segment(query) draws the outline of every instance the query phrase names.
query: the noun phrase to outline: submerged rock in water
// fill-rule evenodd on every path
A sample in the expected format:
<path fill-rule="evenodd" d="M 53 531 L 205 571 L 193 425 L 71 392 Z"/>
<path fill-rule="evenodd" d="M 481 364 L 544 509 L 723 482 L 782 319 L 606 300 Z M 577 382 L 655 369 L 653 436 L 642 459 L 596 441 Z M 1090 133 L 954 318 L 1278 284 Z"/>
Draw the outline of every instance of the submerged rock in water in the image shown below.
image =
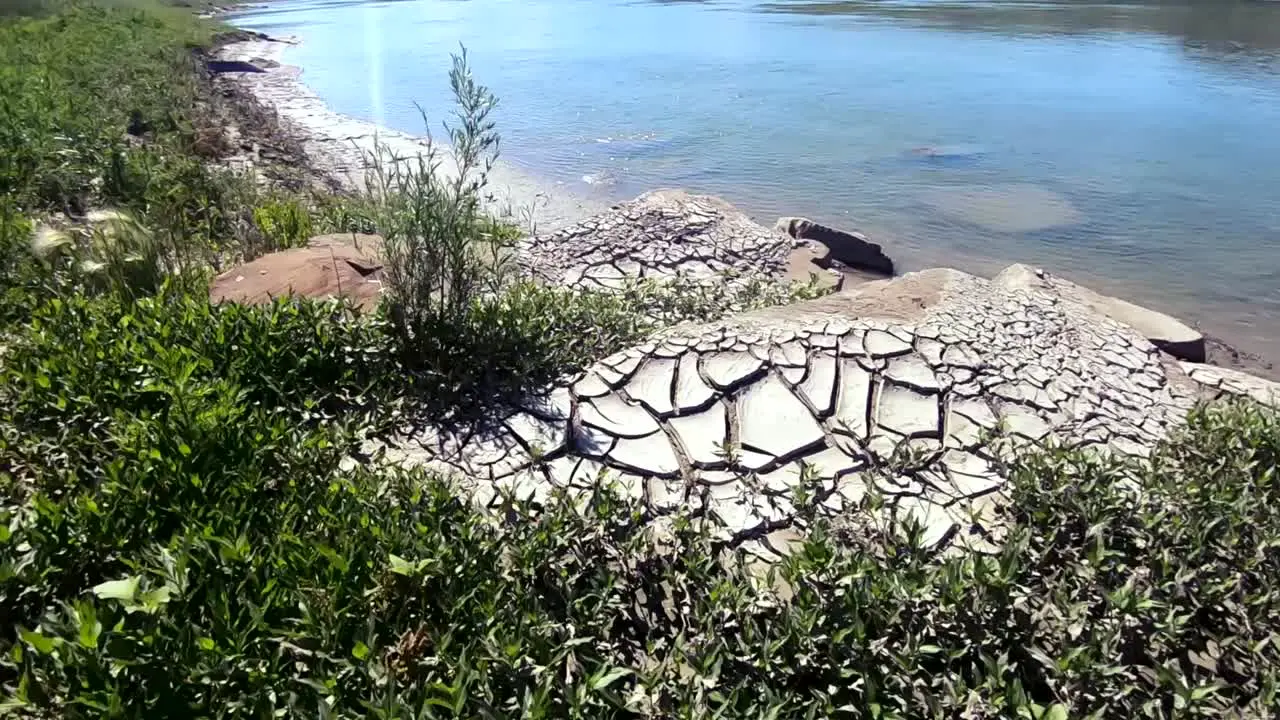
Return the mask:
<path fill-rule="evenodd" d="M 776 229 L 794 238 L 818 242 L 825 246 L 829 251 L 828 261 L 837 261 L 848 267 L 884 275 L 892 275 L 894 271 L 893 261 L 883 252 L 881 246 L 871 242 L 861 233 L 843 231 L 820 224 L 806 218 L 796 217 L 781 217 L 774 223 Z"/>
<path fill-rule="evenodd" d="M 979 161 L 986 151 L 981 146 L 968 144 L 959 144 L 957 145 L 935 145 L 923 146 L 911 149 L 906 155 L 911 158 L 922 161 L 942 163 L 973 163 Z"/>
<path fill-rule="evenodd" d="M 1001 232 L 1030 232 L 1049 228 L 1079 224 L 1084 216 L 1067 198 L 1046 188 L 1027 184 L 1011 184 L 979 188 L 937 188 L 925 194 L 924 201 L 938 212 L 966 223 Z"/>

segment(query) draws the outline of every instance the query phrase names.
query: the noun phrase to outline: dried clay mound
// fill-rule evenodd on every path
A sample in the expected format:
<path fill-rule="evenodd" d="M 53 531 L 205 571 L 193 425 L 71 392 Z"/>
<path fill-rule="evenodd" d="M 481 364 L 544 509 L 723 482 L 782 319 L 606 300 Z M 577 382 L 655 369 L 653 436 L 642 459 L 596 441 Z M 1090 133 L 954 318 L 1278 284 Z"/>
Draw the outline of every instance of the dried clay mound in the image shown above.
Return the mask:
<path fill-rule="evenodd" d="M 680 190 L 657 190 L 566 228 L 522 240 L 516 253 L 524 273 L 549 284 L 582 289 L 618 289 L 629 279 L 686 277 L 707 279 L 768 277 L 779 279 L 793 275 L 798 279 L 808 279 L 809 273 L 829 274 L 817 265 L 796 264 L 793 251 L 806 249 L 813 244 L 794 240 L 779 231 L 761 226 L 728 203 L 714 197 L 692 195 Z M 826 256 L 811 251 L 812 259 Z"/>
<path fill-rule="evenodd" d="M 659 516 L 681 506 L 706 511 L 725 540 L 773 558 L 806 528 L 792 501 L 803 468 L 820 478 L 814 492 L 819 512 L 839 517 L 873 485 L 886 496 L 888 513 L 915 515 L 928 526 L 928 541 L 990 547 L 1002 538 L 995 508 L 1003 501 L 1000 462 L 1008 451 L 1052 437 L 1073 445 L 1141 455 L 1179 423 L 1197 398 L 1224 390 L 1280 399 L 1280 384 L 1192 367 L 1189 374 L 1136 331 L 1066 296 L 994 283 L 942 268 L 871 283 L 821 299 L 743 315 L 707 325 L 675 327 L 649 342 L 596 363 L 587 373 L 498 415 L 499 428 L 463 436 L 423 431 L 386 448 L 389 458 L 454 471 L 470 482 L 477 503 L 497 504 L 502 490 L 537 498 L 558 487 L 588 489 L 604 469 Z M 994 443 L 985 431 L 999 428 L 1006 439 Z"/>

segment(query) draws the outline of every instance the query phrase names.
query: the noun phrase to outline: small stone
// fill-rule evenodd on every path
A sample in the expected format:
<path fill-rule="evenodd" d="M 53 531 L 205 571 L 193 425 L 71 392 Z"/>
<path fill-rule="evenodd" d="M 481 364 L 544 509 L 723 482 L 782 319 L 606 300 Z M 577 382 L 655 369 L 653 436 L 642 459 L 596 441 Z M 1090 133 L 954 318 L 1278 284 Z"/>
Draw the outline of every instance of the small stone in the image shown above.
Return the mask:
<path fill-rule="evenodd" d="M 605 395 L 612 391 L 611 386 L 598 374 L 594 372 L 588 372 L 585 376 L 573 385 L 573 393 L 580 397 L 597 397 Z"/>
<path fill-rule="evenodd" d="M 1005 430 L 1012 434 L 1021 436 L 1034 441 L 1038 441 L 1044 438 L 1050 432 L 1050 428 L 1045 421 L 1030 411 L 1017 406 L 1005 406 L 1001 412 L 1001 421 Z"/>
<path fill-rule="evenodd" d="M 930 366 L 937 367 L 943 364 L 942 357 L 943 353 L 947 347 L 943 343 L 928 339 L 921 338 L 917 340 L 915 346 L 918 353 Z"/>
<path fill-rule="evenodd" d="M 679 471 L 679 464 L 671 444 L 664 433 L 660 431 L 641 438 L 620 438 L 612 450 L 608 453 L 607 458 L 610 462 L 624 469 L 644 475 L 673 475 Z"/>
<path fill-rule="evenodd" d="M 691 415 L 670 418 L 670 426 L 681 443 L 690 461 L 695 464 L 708 465 L 724 461 L 724 447 L 727 440 L 727 423 L 724 405 L 718 402 L 712 405 L 705 411 Z"/>
<path fill-rule="evenodd" d="M 651 358 L 641 365 L 625 388 L 628 395 L 648 408 L 651 412 L 661 415 L 673 412 L 672 395 L 677 363 L 674 359 Z"/>
<path fill-rule="evenodd" d="M 751 506 L 739 500 L 733 499 L 712 499 L 708 509 L 715 517 L 721 526 L 731 533 L 735 533 L 756 524 L 752 520 Z"/>
<path fill-rule="evenodd" d="M 612 388 L 616 388 L 622 381 L 626 379 L 626 376 L 608 365 L 597 365 L 593 370 Z"/>
<path fill-rule="evenodd" d="M 966 345 L 960 344 L 950 345 L 943 351 L 941 360 L 944 364 L 955 367 L 959 367 L 973 369 L 977 369 L 981 367 L 981 362 L 977 355 L 972 352 Z"/>
<path fill-rule="evenodd" d="M 606 454 L 614 445 L 617 440 L 616 436 L 596 427 L 582 424 L 575 428 L 572 438 L 572 443 L 570 451 L 589 458 L 599 458 Z"/>
<path fill-rule="evenodd" d="M 832 412 L 835 402 L 836 358 L 823 352 L 811 358 L 807 375 L 799 387 L 801 394 L 817 412 L 819 417 L 826 417 Z"/>
<path fill-rule="evenodd" d="M 680 357 L 677 373 L 677 380 L 673 398 L 676 409 L 682 412 L 688 411 L 702 406 L 711 401 L 716 395 L 715 391 L 704 382 L 698 372 L 698 357 L 696 353 L 688 352 Z"/>
<path fill-rule="evenodd" d="M 770 360 L 775 366 L 804 368 L 806 362 L 806 352 L 804 346 L 795 340 L 786 343 L 772 346 L 770 353 Z"/>
<path fill-rule="evenodd" d="M 608 395 L 581 402 L 579 406 L 579 416 L 583 424 L 594 427 L 619 437 L 640 437 L 648 435 L 659 429 L 656 421 L 644 408 L 626 402 L 616 395 Z"/>
<path fill-rule="evenodd" d="M 923 526 L 924 532 L 920 543 L 927 548 L 933 548 L 943 543 L 955 534 L 957 528 L 954 519 L 940 506 L 921 498 L 901 498 L 894 509 L 895 519 L 901 522 L 911 518 Z"/>
<path fill-rule="evenodd" d="M 598 472 L 603 468 L 600 464 L 588 459 L 571 456 L 561 456 L 542 464 L 551 483 L 558 487 L 568 487 L 586 484 L 596 479 Z"/>
<path fill-rule="evenodd" d="M 835 494 L 840 497 L 844 508 L 850 508 L 859 504 L 866 495 L 866 486 L 865 479 L 859 474 L 843 476 L 836 481 Z"/>
<path fill-rule="evenodd" d="M 779 556 L 786 557 L 800 548 L 804 541 L 803 537 L 795 530 L 783 528 L 770 533 L 763 538 L 763 542 Z"/>
<path fill-rule="evenodd" d="M 504 424 L 535 456 L 544 456 L 553 454 L 564 448 L 567 437 L 567 423 L 563 421 L 549 421 L 528 413 L 517 413 L 507 419 Z"/>
<path fill-rule="evenodd" d="M 859 468 L 864 464 L 861 459 L 856 459 L 836 448 L 828 447 L 819 452 L 802 457 L 800 461 L 805 466 L 811 468 L 815 478 L 831 478 L 839 476 Z"/>
<path fill-rule="evenodd" d="M 794 386 L 803 380 L 806 375 L 806 369 L 803 367 L 779 367 L 777 371 L 782 378 L 789 384 Z"/>
<path fill-rule="evenodd" d="M 951 484 L 955 489 L 957 497 L 971 497 L 987 493 L 1002 486 L 1004 482 L 989 461 L 971 453 L 949 450 L 941 458 Z"/>
<path fill-rule="evenodd" d="M 834 335 L 816 333 L 807 338 L 811 347 L 819 349 L 832 349 L 836 348 L 839 341 L 839 337 Z"/>
<path fill-rule="evenodd" d="M 789 496 L 799 484 L 802 476 L 802 466 L 797 462 L 790 462 L 768 473 L 762 473 L 757 476 L 762 489 L 767 493 Z"/>
<path fill-rule="evenodd" d="M 947 435 L 945 442 L 946 447 L 966 450 L 978 446 L 982 441 L 982 434 L 983 428 L 964 416 L 951 411 L 948 416 L 946 430 Z"/>
<path fill-rule="evenodd" d="M 749 353 L 745 352 L 722 352 L 703 355 L 700 361 L 703 375 L 715 386 L 722 389 L 730 389 L 761 370 L 763 362 Z"/>
<path fill-rule="evenodd" d="M 826 334 L 839 336 L 844 335 L 852 330 L 852 325 L 844 320 L 833 320 L 827 322 L 823 329 Z"/>
<path fill-rule="evenodd" d="M 960 399 L 952 402 L 950 410 L 953 414 L 957 414 L 965 417 L 980 427 L 990 429 L 997 425 L 997 418 L 985 401 L 974 399 Z"/>
<path fill-rule="evenodd" d="M 897 384 L 907 386 L 920 392 L 929 393 L 936 392 L 941 388 L 936 374 L 919 355 L 906 355 L 890 360 L 888 368 L 884 373 L 884 377 Z"/>
<path fill-rule="evenodd" d="M 699 484 L 711 488 L 725 486 L 739 487 L 743 477 L 742 473 L 720 470 L 700 470 L 695 475 L 695 481 Z M 723 497 L 740 494 L 740 490 L 731 489 L 727 491 L 723 490 L 716 491 L 718 496 Z"/>
<path fill-rule="evenodd" d="M 749 386 L 743 393 L 738 406 L 742 445 L 747 449 L 762 451 L 779 458 L 788 456 L 822 441 L 823 435 L 821 428 L 805 406 L 794 396 L 780 380 L 771 375 Z"/>
<path fill-rule="evenodd" d="M 646 480 L 645 495 L 645 501 L 650 507 L 663 512 L 670 512 L 684 502 L 684 483 L 669 478 L 651 477 Z"/>
<path fill-rule="evenodd" d="M 544 476 L 540 473 L 532 471 L 524 471 L 501 478 L 494 482 L 494 487 L 498 494 L 508 497 L 518 502 L 528 502 L 543 503 L 548 499 L 552 487 Z"/>
<path fill-rule="evenodd" d="M 880 330 L 871 330 L 864 336 L 863 343 L 865 351 L 873 357 L 888 357 L 909 353 L 913 349 L 910 343 L 888 332 Z"/>
<path fill-rule="evenodd" d="M 865 353 L 864 344 L 864 339 L 865 333 L 862 331 L 852 331 L 839 337 L 838 354 L 844 356 L 861 355 Z"/>
<path fill-rule="evenodd" d="M 630 376 L 637 369 L 644 358 L 640 355 L 634 355 L 623 353 L 620 357 L 616 355 L 613 357 L 617 358 L 614 362 L 604 361 L 605 363 L 610 365 L 618 372 L 626 376 Z"/>
<path fill-rule="evenodd" d="M 873 376 L 854 361 L 843 357 L 840 361 L 839 386 L 836 410 L 833 425 L 836 430 L 860 439 L 866 439 L 869 428 L 868 422 Z"/>
<path fill-rule="evenodd" d="M 742 468 L 753 471 L 758 471 L 777 462 L 777 457 L 771 455 L 743 448 L 738 448 L 737 453 L 737 465 Z"/>
<path fill-rule="evenodd" d="M 545 394 L 527 396 L 520 401 L 519 406 L 524 410 L 545 419 L 554 420 L 565 420 L 569 418 L 571 411 L 571 394 L 568 388 L 558 387 Z"/>
<path fill-rule="evenodd" d="M 888 386 L 884 386 L 880 394 L 876 416 L 877 426 L 885 428 L 905 436 L 933 434 L 940 437 L 940 406 L 937 396 L 924 395 L 908 389 Z"/>

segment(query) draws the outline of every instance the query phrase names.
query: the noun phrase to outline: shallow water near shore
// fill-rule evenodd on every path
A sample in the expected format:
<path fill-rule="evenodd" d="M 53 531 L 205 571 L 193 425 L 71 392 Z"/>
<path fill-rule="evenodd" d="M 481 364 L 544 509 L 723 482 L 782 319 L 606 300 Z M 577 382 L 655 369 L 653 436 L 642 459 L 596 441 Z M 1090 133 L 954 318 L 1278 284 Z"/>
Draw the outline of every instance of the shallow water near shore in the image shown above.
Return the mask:
<path fill-rule="evenodd" d="M 404 0 L 387 2 L 282 0 L 235 15 L 237 25 L 303 41 L 283 57 L 334 110 L 409 132 L 423 131 L 418 103 L 438 130 L 451 108 L 446 74 L 450 53 L 467 46 L 476 75 L 499 95 L 505 158 L 564 192 L 620 200 L 653 188 L 677 186 L 720 195 L 768 224 L 778 215 L 802 215 L 870 233 L 905 270 L 943 264 L 987 275 L 1012 262 L 1028 262 L 1196 323 L 1246 351 L 1280 357 L 1280 2 L 1205 0 L 1111 2 L 991 0 L 853 0 L 845 2 L 708 2 L 697 0 Z"/>

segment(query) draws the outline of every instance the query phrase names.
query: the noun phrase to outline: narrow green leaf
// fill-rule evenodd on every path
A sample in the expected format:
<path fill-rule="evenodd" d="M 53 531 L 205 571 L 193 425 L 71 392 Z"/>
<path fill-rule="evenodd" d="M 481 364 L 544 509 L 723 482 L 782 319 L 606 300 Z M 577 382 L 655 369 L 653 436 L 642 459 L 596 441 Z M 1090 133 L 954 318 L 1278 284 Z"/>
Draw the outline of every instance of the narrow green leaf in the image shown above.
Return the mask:
<path fill-rule="evenodd" d="M 592 690 L 600 690 L 609 686 L 620 679 L 632 673 L 631 669 L 625 668 L 615 668 L 601 676 L 593 679 L 590 686 Z"/>
<path fill-rule="evenodd" d="M 46 636 L 38 630 L 30 630 L 22 629 L 20 632 L 21 639 L 42 655 L 47 655 L 52 653 L 60 643 L 60 639 L 55 637 Z"/>
<path fill-rule="evenodd" d="M 105 599 L 113 599 L 123 601 L 133 601 L 136 596 L 140 578 L 135 576 L 102 583 L 93 587 L 92 591 L 97 597 Z"/>
<path fill-rule="evenodd" d="M 394 573 L 407 576 L 411 576 L 416 574 L 416 565 L 406 559 L 394 554 L 389 555 L 390 566 L 390 570 Z"/>
<path fill-rule="evenodd" d="M 1042 717 L 1046 720 L 1067 720 L 1068 716 L 1067 708 L 1063 704 L 1055 703 L 1046 709 L 1046 710 Z"/>

